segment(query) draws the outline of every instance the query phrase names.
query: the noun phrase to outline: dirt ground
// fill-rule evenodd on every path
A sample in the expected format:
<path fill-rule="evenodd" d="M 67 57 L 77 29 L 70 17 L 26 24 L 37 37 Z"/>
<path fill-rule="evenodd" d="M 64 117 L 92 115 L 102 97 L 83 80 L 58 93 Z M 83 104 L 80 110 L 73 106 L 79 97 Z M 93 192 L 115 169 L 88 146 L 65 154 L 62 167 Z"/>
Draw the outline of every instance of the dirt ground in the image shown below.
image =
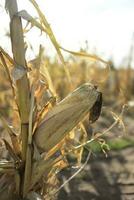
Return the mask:
<path fill-rule="evenodd" d="M 59 195 L 58 200 L 114 200 L 134 200 L 134 147 L 130 147 L 119 151 L 111 151 L 107 159 L 104 155 L 105 154 L 101 154 L 94 156 L 96 157 L 92 156 L 85 168 L 85 169 L 66 185 L 61 191 Z M 65 180 L 69 177 L 75 172 L 73 171 L 66 171 L 66 175 L 63 175 L 62 180 L 64 179 Z"/>
<path fill-rule="evenodd" d="M 59 193 L 58 200 L 116 200 L 134 200 L 134 146 L 129 147 L 118 150 L 110 150 L 107 157 L 102 153 L 96 153 L 90 157 L 88 164 L 85 167 L 83 171 L 82 171 L 73 179 L 67 184 L 65 186 Z M 134 128 L 133 117 L 126 116 L 124 120 L 125 125 L 127 130 L 127 137 L 132 140 L 134 139 Z M 69 178 L 69 177 L 75 173 L 76 169 L 69 169 L 62 173 L 61 183 L 63 182 Z M 116 138 L 122 134 L 122 130 L 116 128 L 111 131 L 111 133 L 107 135 L 109 141 L 111 138 Z M 100 118 L 97 124 L 97 129 L 100 130 L 107 125 L 106 119 Z M 104 121 L 106 124 L 105 126 Z"/>

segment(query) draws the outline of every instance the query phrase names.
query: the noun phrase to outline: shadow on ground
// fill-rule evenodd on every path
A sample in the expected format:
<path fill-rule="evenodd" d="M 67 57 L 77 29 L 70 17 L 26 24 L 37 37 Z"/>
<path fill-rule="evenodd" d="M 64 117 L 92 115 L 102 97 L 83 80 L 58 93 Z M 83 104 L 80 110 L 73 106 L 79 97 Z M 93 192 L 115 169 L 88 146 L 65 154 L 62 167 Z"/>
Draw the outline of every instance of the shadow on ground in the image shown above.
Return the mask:
<path fill-rule="evenodd" d="M 134 148 L 130 147 L 132 148 L 129 148 L 114 152 L 110 152 L 110 154 L 107 159 L 102 154 L 95 157 L 92 156 L 92 157 L 87 165 L 83 171 L 79 174 L 62 189 L 59 195 L 58 200 L 114 200 L 134 200 Z M 64 171 L 62 175 L 62 181 L 64 181 L 71 176 L 74 172 L 75 171 Z"/>

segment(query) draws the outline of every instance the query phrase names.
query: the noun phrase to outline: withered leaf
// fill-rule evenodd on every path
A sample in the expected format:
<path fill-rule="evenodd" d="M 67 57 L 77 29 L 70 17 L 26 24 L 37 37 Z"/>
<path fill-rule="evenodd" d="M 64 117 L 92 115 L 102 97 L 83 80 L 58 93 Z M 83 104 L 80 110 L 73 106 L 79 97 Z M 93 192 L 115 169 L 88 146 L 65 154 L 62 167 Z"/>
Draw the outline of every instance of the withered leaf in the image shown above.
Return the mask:
<path fill-rule="evenodd" d="M 13 68 L 11 73 L 14 80 L 15 81 L 16 81 L 22 78 L 27 72 L 27 70 L 22 66 L 18 65 L 18 66 Z"/>

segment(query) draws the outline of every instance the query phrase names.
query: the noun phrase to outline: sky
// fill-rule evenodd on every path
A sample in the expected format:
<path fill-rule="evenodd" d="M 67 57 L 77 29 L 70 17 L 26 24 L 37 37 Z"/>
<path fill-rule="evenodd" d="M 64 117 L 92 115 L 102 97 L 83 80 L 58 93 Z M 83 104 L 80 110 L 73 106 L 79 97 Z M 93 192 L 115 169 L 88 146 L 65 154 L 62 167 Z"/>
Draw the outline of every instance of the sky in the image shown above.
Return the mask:
<path fill-rule="evenodd" d="M 132 42 L 132 36 L 134 32 L 134 0 L 69 0 L 39 0 L 37 1 L 45 15 L 53 30 L 58 41 L 64 48 L 75 51 L 79 51 L 80 47 L 85 48 L 85 41 L 88 40 L 89 53 L 95 53 L 105 59 L 112 58 L 118 66 L 128 57 L 128 56 Z M 48 54 L 54 54 L 55 52 L 50 42 L 45 35 L 41 36 L 39 31 L 34 28 L 28 33 L 26 38 L 28 42 L 32 44 L 32 45 L 35 50 L 35 55 L 38 50 L 38 46 L 41 42 L 44 45 Z M 0 25 L 1 29 L 0 32 L 0 36 L 1 46 L 7 49 L 9 48 L 10 44 L 9 40 L 4 36 L 6 31 L 8 31 L 8 17 L 3 7 L 0 7 Z M 33 7 L 28 0 L 18 0 L 20 10 L 23 9 L 27 10 L 31 15 L 36 17 L 37 15 Z M 4 0 L 1 0 L 2 6 L 4 5 Z M 29 54 L 30 57 L 34 56 L 34 54 L 32 55 Z"/>

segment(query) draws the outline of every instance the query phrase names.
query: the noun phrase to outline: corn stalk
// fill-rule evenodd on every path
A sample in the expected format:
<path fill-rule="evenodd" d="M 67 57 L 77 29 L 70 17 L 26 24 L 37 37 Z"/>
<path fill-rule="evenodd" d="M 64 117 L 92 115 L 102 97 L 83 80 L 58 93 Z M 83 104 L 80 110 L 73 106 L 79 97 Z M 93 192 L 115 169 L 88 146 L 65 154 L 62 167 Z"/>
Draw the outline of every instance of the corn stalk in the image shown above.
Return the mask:
<path fill-rule="evenodd" d="M 20 116 L 21 126 L 21 131 L 22 151 L 22 160 L 24 163 L 24 167 L 25 165 L 27 148 L 28 138 L 29 117 L 30 97 L 30 90 L 29 81 L 27 77 L 27 70 L 25 57 L 25 53 L 24 42 L 22 25 L 21 18 L 16 15 L 18 11 L 17 2 L 16 0 L 12 0 L 8 1 L 8 0 L 6 2 L 6 7 L 9 13 L 10 17 L 10 33 L 12 49 L 13 54 L 14 64 L 13 75 L 16 82 L 17 92 L 18 107 Z M 22 178 L 19 187 L 20 189 L 24 187 L 23 182 Z M 21 191 L 18 192 L 21 193 Z"/>

